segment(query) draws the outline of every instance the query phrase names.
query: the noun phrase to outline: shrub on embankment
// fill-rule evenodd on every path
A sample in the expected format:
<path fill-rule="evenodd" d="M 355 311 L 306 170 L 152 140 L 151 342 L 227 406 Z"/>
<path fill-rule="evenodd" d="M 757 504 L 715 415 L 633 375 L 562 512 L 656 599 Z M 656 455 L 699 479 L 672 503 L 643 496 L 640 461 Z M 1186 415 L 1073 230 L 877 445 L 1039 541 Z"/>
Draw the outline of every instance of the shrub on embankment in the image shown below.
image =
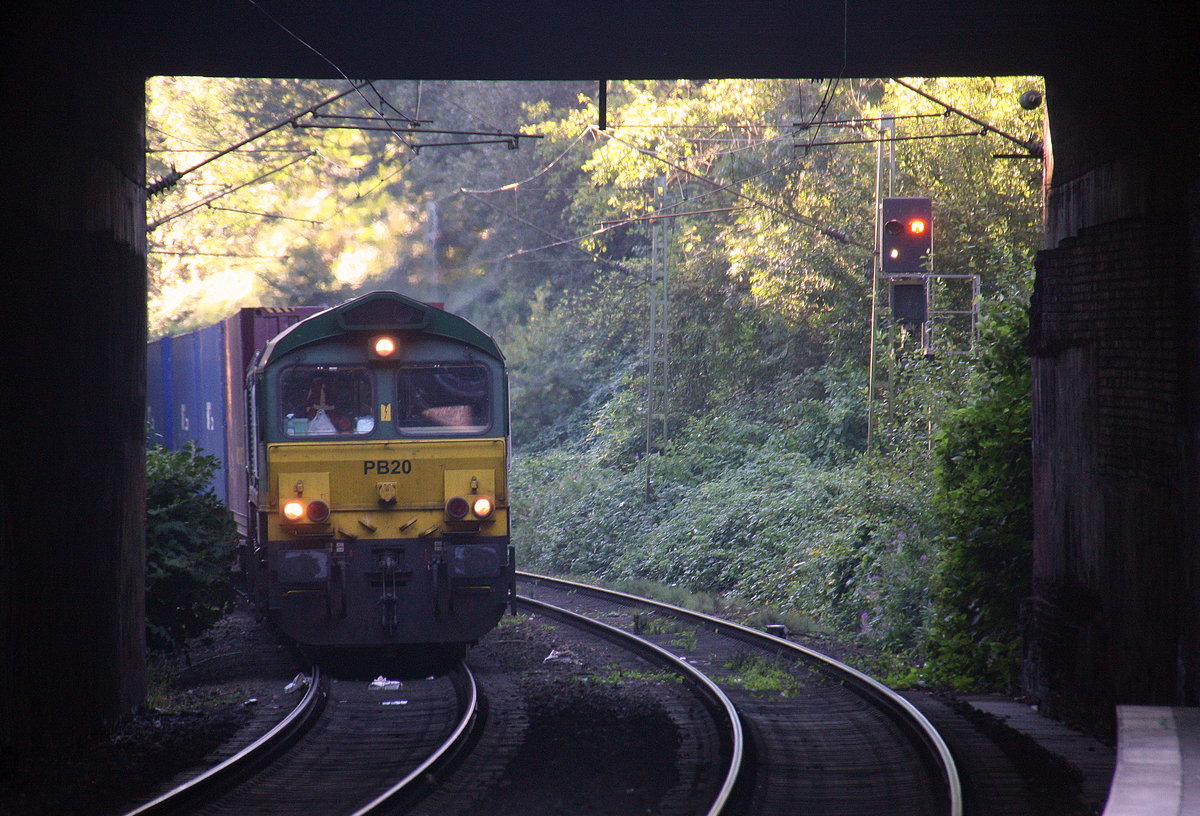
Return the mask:
<path fill-rule="evenodd" d="M 231 607 L 234 596 L 229 572 L 235 545 L 235 527 L 231 513 L 210 486 L 220 463 L 215 457 L 202 454 L 191 442 L 182 450 L 172 452 L 156 445 L 147 450 L 146 535 L 146 633 L 148 646 L 155 650 L 170 650 L 182 646 L 188 639 L 203 632 Z"/>
<path fill-rule="evenodd" d="M 825 628 L 864 635 L 900 653 L 916 647 L 928 605 L 934 531 L 926 485 L 915 474 L 852 454 L 837 463 L 815 463 L 794 449 L 802 432 L 768 428 L 725 416 L 694 424 L 661 455 L 651 457 L 651 491 L 647 494 L 645 463 L 630 469 L 603 463 L 586 452 L 554 451 L 519 455 L 513 466 L 514 534 L 523 566 L 555 572 L 587 574 L 610 580 L 643 579 L 737 597 L 749 603 L 802 613 Z"/>

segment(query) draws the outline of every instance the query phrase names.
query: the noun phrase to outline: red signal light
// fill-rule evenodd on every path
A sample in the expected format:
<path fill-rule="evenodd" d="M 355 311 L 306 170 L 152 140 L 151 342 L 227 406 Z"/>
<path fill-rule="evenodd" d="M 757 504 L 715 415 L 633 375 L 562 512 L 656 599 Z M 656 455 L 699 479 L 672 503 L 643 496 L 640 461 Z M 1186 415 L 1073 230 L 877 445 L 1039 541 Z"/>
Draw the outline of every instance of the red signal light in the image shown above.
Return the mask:
<path fill-rule="evenodd" d="M 882 199 L 880 217 L 882 224 L 879 246 L 882 272 L 887 275 L 916 275 L 927 274 L 932 271 L 932 239 L 933 227 L 931 198 L 926 197 L 891 197 Z"/>

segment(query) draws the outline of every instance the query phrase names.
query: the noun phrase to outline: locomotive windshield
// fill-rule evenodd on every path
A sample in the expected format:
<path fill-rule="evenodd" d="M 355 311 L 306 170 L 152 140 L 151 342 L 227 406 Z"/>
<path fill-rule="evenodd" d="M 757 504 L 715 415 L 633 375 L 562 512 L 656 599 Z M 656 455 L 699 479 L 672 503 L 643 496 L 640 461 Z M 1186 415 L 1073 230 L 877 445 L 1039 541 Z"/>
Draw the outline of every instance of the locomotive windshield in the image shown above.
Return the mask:
<path fill-rule="evenodd" d="M 285 434 L 290 437 L 303 437 L 341 435 L 366 435 L 374 429 L 373 400 L 370 375 L 365 368 L 348 366 L 294 366 L 285 370 L 280 377 L 280 405 Z"/>
<path fill-rule="evenodd" d="M 491 423 L 491 376 L 487 367 L 479 364 L 452 364 L 448 363 L 401 367 L 397 373 L 397 425 L 400 430 L 411 433 L 481 433 L 487 431 Z"/>

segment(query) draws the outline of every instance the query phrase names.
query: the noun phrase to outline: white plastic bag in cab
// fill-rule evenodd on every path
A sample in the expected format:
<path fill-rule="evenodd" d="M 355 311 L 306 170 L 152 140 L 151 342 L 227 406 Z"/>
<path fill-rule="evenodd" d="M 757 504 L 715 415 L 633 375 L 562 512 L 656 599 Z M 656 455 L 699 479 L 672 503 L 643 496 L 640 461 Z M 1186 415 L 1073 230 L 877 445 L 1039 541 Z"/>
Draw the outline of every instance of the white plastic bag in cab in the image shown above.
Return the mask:
<path fill-rule="evenodd" d="M 326 413 L 324 409 L 320 409 L 309 422 L 307 430 L 309 435 L 320 434 L 332 434 L 336 433 L 336 429 Z"/>

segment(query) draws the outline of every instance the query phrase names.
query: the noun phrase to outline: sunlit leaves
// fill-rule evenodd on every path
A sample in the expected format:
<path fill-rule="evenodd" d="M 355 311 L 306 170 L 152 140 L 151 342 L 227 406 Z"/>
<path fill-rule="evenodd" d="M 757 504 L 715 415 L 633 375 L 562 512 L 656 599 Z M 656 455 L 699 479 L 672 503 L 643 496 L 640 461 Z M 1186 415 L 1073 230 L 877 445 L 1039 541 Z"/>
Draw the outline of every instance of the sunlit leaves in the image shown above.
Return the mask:
<path fill-rule="evenodd" d="M 155 77 L 148 82 L 148 175 L 153 180 L 181 171 L 179 181 L 150 198 L 148 206 L 152 332 L 160 332 L 169 325 L 212 321 L 238 305 L 272 300 L 288 284 L 270 285 L 288 278 L 297 252 L 320 264 L 327 289 L 383 273 L 393 264 L 389 234 L 410 229 L 408 216 L 385 197 L 375 195 L 399 158 L 396 147 L 385 139 L 370 139 L 353 130 L 314 130 L 285 126 L 253 140 L 240 149 L 214 159 L 220 153 L 346 89 L 346 83 L 287 80 L 239 80 L 192 77 Z M 351 95 L 343 104 L 362 104 Z"/>
<path fill-rule="evenodd" d="M 888 318 L 886 285 L 878 289 L 873 451 L 866 453 L 866 416 L 876 192 L 933 198 L 935 272 L 980 276 L 984 317 L 1027 298 L 1039 232 L 1040 161 L 992 158 L 1019 147 L 892 81 L 725 80 L 610 81 L 607 131 L 597 129 L 596 83 L 378 82 L 378 93 L 440 126 L 537 133 L 516 151 L 490 145 L 414 152 L 403 140 L 351 131 L 280 131 L 187 177 L 178 188 L 152 200 L 152 221 L 213 193 L 247 184 L 187 216 L 166 221 L 152 233 L 155 325 L 201 307 L 186 300 L 236 284 L 260 301 L 297 303 L 342 297 L 354 286 L 392 286 L 461 311 L 498 337 L 510 362 L 514 436 L 518 451 L 513 493 L 522 555 L 548 568 L 651 577 L 793 607 L 899 650 L 918 648 L 930 627 L 929 599 L 937 593 L 943 618 L 966 627 L 987 619 L 988 609 L 952 610 L 953 581 L 932 582 L 959 564 L 943 533 L 967 507 L 974 525 L 1002 529 L 1026 498 L 1013 480 L 992 479 L 972 496 L 951 485 L 989 481 L 946 466 L 945 506 L 933 513 L 933 440 L 946 422 L 966 451 L 958 462 L 999 461 L 1014 438 L 968 384 L 992 383 L 989 356 L 925 355 Z M 150 145 L 208 155 L 328 95 L 344 83 L 176 78 L 151 83 Z M 971 116 L 1025 140 L 1039 135 L 1041 113 L 1021 110 L 1016 100 L 1033 78 L 906 79 Z M 656 244 L 669 272 L 667 436 L 645 457 L 649 272 Z M 880 152 L 880 116 L 895 115 L 898 140 Z M 645 459 L 652 465 L 652 501 L 646 502 Z M 938 290 L 961 306 L 971 296 Z M 293 166 L 245 184 L 296 157 Z M 151 174 L 164 170 L 156 151 Z"/>

